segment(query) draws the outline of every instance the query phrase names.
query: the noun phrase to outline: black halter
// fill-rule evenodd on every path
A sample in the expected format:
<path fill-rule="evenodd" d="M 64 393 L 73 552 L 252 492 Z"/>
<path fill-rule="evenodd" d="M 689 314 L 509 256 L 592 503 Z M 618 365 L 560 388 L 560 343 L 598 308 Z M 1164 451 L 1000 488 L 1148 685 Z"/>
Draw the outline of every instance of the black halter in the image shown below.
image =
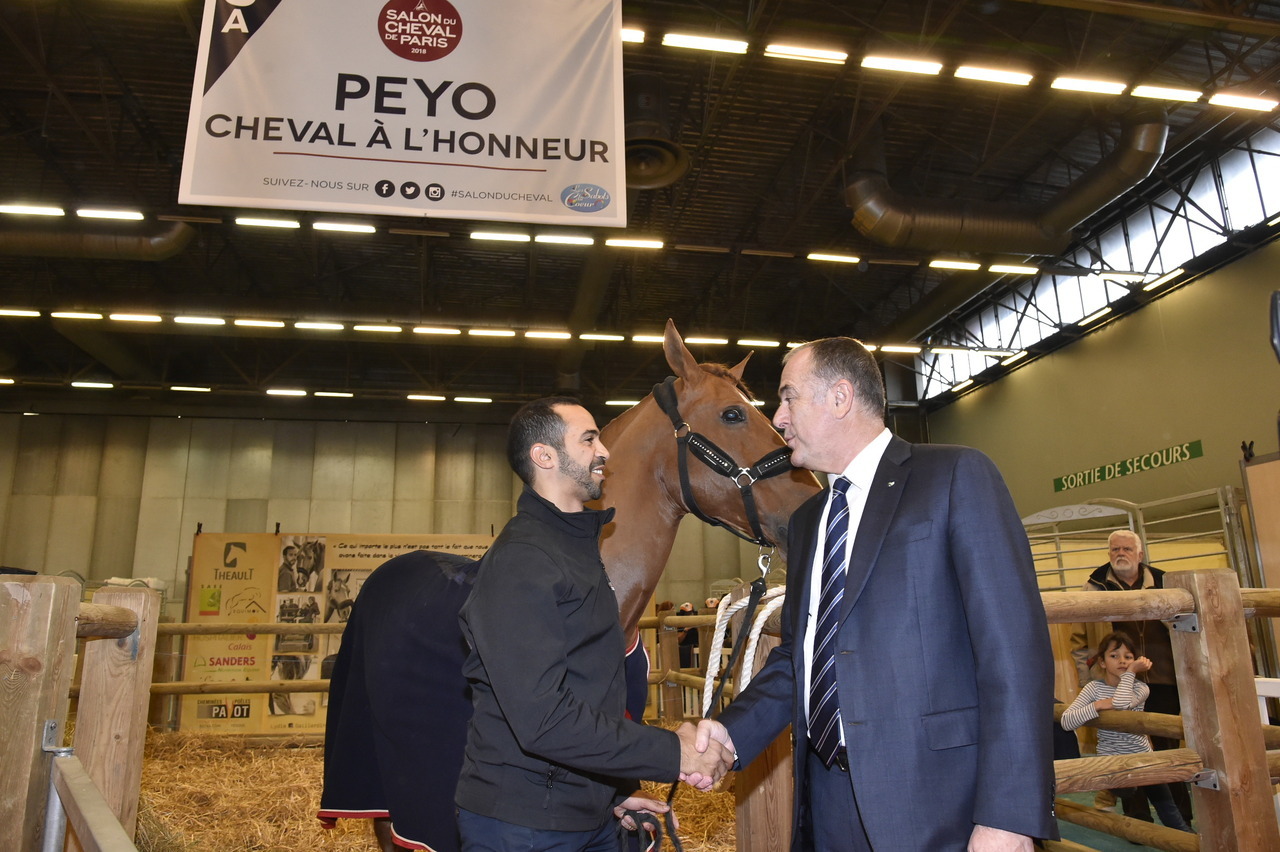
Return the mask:
<path fill-rule="evenodd" d="M 755 482 L 792 470 L 789 447 L 781 447 L 767 454 L 750 467 L 739 466 L 731 457 L 706 437 L 694 431 L 680 416 L 674 384 L 677 378 L 670 377 L 653 387 L 653 397 L 672 422 L 678 447 L 678 463 L 682 496 L 689 511 L 705 523 L 724 528 L 741 538 L 761 546 L 774 545 L 761 528 L 752 489 Z M 744 535 L 723 522 L 708 516 L 698 506 L 690 485 L 687 460 L 689 452 L 717 473 L 734 481 L 742 495 L 748 523 L 755 538 Z"/>

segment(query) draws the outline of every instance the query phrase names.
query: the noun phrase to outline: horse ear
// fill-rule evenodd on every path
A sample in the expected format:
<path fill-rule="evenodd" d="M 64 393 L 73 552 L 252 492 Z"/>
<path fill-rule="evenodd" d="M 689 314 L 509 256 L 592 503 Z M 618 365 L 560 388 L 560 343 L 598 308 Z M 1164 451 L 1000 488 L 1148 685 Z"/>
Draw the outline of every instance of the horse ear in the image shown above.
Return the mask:
<path fill-rule="evenodd" d="M 737 364 L 730 369 L 730 372 L 736 380 L 740 382 L 747 364 L 754 353 L 749 351 L 748 354 Z"/>
<path fill-rule="evenodd" d="M 691 352 L 687 349 L 672 320 L 668 318 L 664 334 L 664 351 L 667 362 L 674 374 L 688 382 L 696 381 L 703 374 Z"/>

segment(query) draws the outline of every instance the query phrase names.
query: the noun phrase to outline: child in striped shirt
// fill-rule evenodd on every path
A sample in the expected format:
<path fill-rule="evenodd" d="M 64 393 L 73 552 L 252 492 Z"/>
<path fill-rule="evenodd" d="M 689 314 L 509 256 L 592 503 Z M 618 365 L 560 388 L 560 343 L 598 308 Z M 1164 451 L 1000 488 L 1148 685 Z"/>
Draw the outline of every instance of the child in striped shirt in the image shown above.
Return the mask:
<path fill-rule="evenodd" d="M 1142 710 L 1150 690 L 1145 682 L 1137 680 L 1136 675 L 1151 668 L 1151 660 L 1138 654 L 1133 640 L 1124 632 L 1114 632 L 1104 636 L 1098 647 L 1097 658 L 1104 670 L 1104 679 L 1088 682 L 1061 716 L 1061 726 L 1070 731 L 1097 717 L 1100 710 Z M 1112 790 L 1117 797 L 1124 799 L 1142 790 L 1155 808 L 1160 820 L 1166 827 L 1191 832 L 1179 812 L 1165 783 Z M 1143 753 L 1153 751 L 1147 735 L 1114 731 L 1098 728 L 1097 754 L 1104 755 Z"/>

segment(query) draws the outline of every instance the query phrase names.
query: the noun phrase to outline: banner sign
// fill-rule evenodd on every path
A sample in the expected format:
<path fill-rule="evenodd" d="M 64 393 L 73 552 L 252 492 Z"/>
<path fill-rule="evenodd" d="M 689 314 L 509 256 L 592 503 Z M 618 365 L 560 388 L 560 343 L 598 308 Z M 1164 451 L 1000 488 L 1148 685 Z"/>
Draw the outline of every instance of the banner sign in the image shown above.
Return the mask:
<path fill-rule="evenodd" d="M 364 581 L 375 568 L 392 557 L 415 550 L 437 550 L 480 559 L 494 539 L 486 535 L 336 535 L 200 534 L 195 537 L 188 594 L 188 619 L 194 623 L 345 623 Z M 290 634 L 191 635 L 186 638 L 182 680 L 213 682 L 316 679 L 327 676 L 341 643 L 341 634 Z M 265 694 L 203 694 L 181 696 L 180 729 L 208 733 L 323 733 L 329 694 L 284 692 Z"/>
<path fill-rule="evenodd" d="M 1058 477 L 1053 480 L 1054 491 L 1058 492 L 1093 484 L 1186 461 L 1203 456 L 1202 440 L 1195 440 L 1098 466 Z"/>
<path fill-rule="evenodd" d="M 179 193 L 179 203 L 594 226 L 626 226 L 620 0 L 522 0 L 518 3 L 483 0 L 206 0 Z"/>

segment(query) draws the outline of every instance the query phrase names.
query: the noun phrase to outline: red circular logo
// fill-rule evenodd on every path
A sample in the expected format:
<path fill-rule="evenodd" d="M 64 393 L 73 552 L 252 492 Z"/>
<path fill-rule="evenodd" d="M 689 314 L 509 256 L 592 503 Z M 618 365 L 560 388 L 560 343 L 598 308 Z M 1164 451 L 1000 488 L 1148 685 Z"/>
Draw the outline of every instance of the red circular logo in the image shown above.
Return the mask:
<path fill-rule="evenodd" d="M 462 20 L 455 7 L 447 0 L 390 0 L 383 7 L 378 17 L 379 34 L 388 49 L 402 58 L 424 62 L 444 58 L 456 48 L 462 37 Z"/>

